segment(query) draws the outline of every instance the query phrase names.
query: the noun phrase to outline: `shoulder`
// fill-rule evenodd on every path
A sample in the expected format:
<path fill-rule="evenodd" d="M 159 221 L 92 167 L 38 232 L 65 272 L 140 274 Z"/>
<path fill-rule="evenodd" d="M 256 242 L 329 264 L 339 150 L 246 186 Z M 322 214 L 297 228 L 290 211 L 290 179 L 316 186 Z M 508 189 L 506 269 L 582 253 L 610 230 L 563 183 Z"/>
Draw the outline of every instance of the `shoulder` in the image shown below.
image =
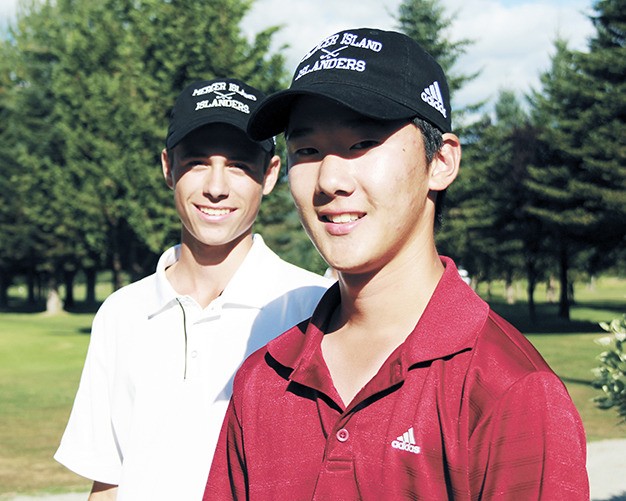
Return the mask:
<path fill-rule="evenodd" d="M 547 363 L 532 344 L 518 329 L 494 312 L 490 310 L 477 343 L 477 348 L 485 356 L 491 356 L 500 361 L 514 374 L 518 372 L 522 373 L 546 370 L 552 372 Z"/>
<path fill-rule="evenodd" d="M 567 427 L 578 435 L 582 429 L 578 413 L 564 384 L 525 336 L 491 310 L 472 351 L 470 364 L 465 380 L 465 394 L 468 400 L 470 412 L 470 427 L 476 427 L 480 421 L 489 421 L 498 424 L 503 430 L 510 426 L 519 430 L 530 429 Z"/>
<path fill-rule="evenodd" d="M 267 363 L 268 353 L 266 345 L 262 347 L 247 357 L 236 373 L 233 384 L 232 402 L 236 409 L 241 409 L 250 405 L 254 407 L 259 399 L 263 401 L 266 394 L 278 383 L 284 384 L 284 379 L 276 380 L 276 372 L 272 371 Z"/>
<path fill-rule="evenodd" d="M 288 383 L 288 379 L 293 369 L 293 360 L 297 359 L 304 347 L 306 328 L 310 320 L 306 319 L 295 325 L 246 358 L 238 370 L 234 382 L 234 394 L 252 393 L 257 394 L 255 387 L 259 385 L 266 387 L 273 380 L 280 381 L 282 385 Z"/>
<path fill-rule="evenodd" d="M 107 297 L 97 311 L 94 319 L 92 331 L 107 324 L 113 325 L 122 320 L 128 322 L 133 318 L 140 316 L 145 317 L 146 308 L 153 304 L 156 296 L 156 276 L 154 274 L 125 286 L 115 291 Z"/>
<path fill-rule="evenodd" d="M 554 390 L 560 392 L 564 389 L 564 385 L 540 354 L 525 336 L 509 323 L 490 309 L 486 321 L 477 338 L 471 358 L 469 380 L 473 382 L 474 398 L 478 392 L 482 395 L 481 399 L 498 399 L 511 390 L 522 391 L 538 384 Z"/>
<path fill-rule="evenodd" d="M 151 274 L 151 275 L 122 287 L 109 295 L 102 304 L 101 308 L 110 309 L 116 307 L 130 307 L 134 306 L 127 303 L 131 301 L 134 303 L 142 298 L 145 300 L 146 294 L 154 293 L 156 282 L 156 274 Z"/>

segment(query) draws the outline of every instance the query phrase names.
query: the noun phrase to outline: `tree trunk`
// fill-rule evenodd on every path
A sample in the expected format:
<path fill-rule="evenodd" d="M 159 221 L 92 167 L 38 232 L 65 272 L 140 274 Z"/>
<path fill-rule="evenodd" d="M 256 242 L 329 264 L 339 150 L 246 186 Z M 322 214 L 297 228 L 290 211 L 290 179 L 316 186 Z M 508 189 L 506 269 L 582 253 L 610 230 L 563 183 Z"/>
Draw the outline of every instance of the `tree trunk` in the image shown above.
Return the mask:
<path fill-rule="evenodd" d="M 31 269 L 29 269 L 26 275 L 28 296 L 27 298 L 27 302 L 29 306 L 35 305 L 37 301 L 36 286 L 36 279 L 34 271 Z"/>
<path fill-rule="evenodd" d="M 576 304 L 574 290 L 574 285 L 573 281 L 569 281 L 568 284 L 568 297 L 569 303 L 570 305 L 574 305 Z"/>
<path fill-rule="evenodd" d="M 65 308 L 72 308 L 75 306 L 74 293 L 74 280 L 76 273 L 74 270 L 64 270 L 64 274 L 65 298 Z"/>
<path fill-rule="evenodd" d="M 94 305 L 96 302 L 96 286 L 97 272 L 95 267 L 91 267 L 85 270 L 86 284 L 86 295 L 85 300 L 88 305 Z"/>
<path fill-rule="evenodd" d="M 532 323 L 535 323 L 536 319 L 536 310 L 534 298 L 534 293 L 536 288 L 537 274 L 535 267 L 535 263 L 533 259 L 526 259 L 527 283 L 527 296 L 529 317 Z"/>
<path fill-rule="evenodd" d="M 569 257 L 566 245 L 561 242 L 560 249 L 559 263 L 560 269 L 560 295 L 558 315 L 561 318 L 568 320 L 570 319 L 569 285 L 568 280 Z"/>
<path fill-rule="evenodd" d="M 0 308 L 4 309 L 8 307 L 8 289 L 11 282 L 11 275 L 4 270 L 0 270 Z"/>

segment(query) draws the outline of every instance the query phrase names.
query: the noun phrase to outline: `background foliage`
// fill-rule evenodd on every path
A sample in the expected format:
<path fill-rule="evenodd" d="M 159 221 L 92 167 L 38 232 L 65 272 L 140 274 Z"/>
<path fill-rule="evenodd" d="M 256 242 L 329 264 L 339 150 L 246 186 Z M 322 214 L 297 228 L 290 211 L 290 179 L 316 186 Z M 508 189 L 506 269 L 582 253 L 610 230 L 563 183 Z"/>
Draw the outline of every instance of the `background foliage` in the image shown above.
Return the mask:
<path fill-rule="evenodd" d="M 593 382 L 594 387 L 601 389 L 603 393 L 594 399 L 600 408 L 605 409 L 615 408 L 623 423 L 626 423 L 626 352 L 625 348 L 626 338 L 626 314 L 620 318 L 615 318 L 610 323 L 604 322 L 600 326 L 611 335 L 600 339 L 599 343 L 608 348 L 599 355 L 600 364 L 594 371 L 596 378 Z"/>
<path fill-rule="evenodd" d="M 269 49 L 278 27 L 271 27 L 247 39 L 239 26 L 254 0 L 216 0 L 208 3 L 191 0 L 36 0 L 23 3 L 16 19 L 0 39 L 0 285 L 0 308 L 7 306 L 7 289 L 12 283 L 25 283 L 32 304 L 40 303 L 63 283 L 65 308 L 73 308 L 75 280 L 86 283 L 87 301 L 95 301 L 95 273 L 109 269 L 114 288 L 152 272 L 159 253 L 178 241 L 179 225 L 169 192 L 161 179 L 159 156 L 165 136 L 169 111 L 176 95 L 189 81 L 224 76 L 238 77 L 270 93 L 289 84 L 284 59 Z M 511 285 L 516 278 L 526 278 L 529 315 L 535 318 L 534 292 L 541 282 L 560 292 L 559 315 L 568 319 L 575 277 L 591 279 L 603 270 L 624 273 L 626 222 L 626 43 L 626 0 L 597 0 L 592 18 L 596 31 L 585 52 L 571 51 L 566 40 L 556 39 L 550 68 L 541 77 L 541 86 L 524 97 L 502 88 L 495 103 L 475 103 L 455 112 L 455 125 L 464 146 L 463 171 L 446 195 L 448 209 L 437 238 L 440 252 L 451 256 L 469 271 L 475 283 L 504 279 L 514 300 Z M 472 47 L 472 40 L 456 39 L 450 29 L 453 17 L 439 0 L 404 0 L 396 13 L 397 28 L 414 38 L 439 59 L 449 75 L 453 94 L 476 75 L 458 71 L 458 62 Z M 284 178 L 262 207 L 257 229 L 283 258 L 321 273 L 326 266 L 301 230 Z"/>

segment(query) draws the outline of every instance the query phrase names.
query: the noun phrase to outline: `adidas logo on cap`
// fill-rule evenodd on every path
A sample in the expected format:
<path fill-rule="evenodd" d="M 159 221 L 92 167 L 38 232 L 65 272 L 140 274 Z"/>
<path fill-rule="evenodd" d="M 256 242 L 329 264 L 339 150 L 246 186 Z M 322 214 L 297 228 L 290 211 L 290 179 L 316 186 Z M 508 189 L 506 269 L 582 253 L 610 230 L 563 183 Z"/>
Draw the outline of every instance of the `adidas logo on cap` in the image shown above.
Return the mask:
<path fill-rule="evenodd" d="M 421 449 L 418 445 L 417 447 L 414 435 L 414 430 L 412 426 L 409 430 L 402 435 L 397 437 L 397 439 L 391 442 L 391 446 L 395 449 L 406 451 L 415 454 L 419 454 L 421 451 Z"/>
<path fill-rule="evenodd" d="M 447 116 L 447 112 L 445 108 L 444 102 L 439 85 L 440 84 L 436 81 L 430 85 L 422 91 L 421 95 L 421 99 L 428 104 L 440 112 L 445 119 Z"/>

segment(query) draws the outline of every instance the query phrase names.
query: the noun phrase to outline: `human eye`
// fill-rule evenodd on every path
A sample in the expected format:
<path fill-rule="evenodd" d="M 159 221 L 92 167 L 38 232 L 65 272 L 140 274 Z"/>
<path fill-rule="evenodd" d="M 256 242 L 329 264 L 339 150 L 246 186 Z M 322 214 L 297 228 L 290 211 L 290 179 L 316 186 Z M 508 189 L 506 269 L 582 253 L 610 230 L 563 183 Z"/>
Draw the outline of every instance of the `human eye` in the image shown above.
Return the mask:
<path fill-rule="evenodd" d="M 352 150 L 366 150 L 374 147 L 378 145 L 379 141 L 371 139 L 367 140 L 363 140 L 356 143 L 349 148 Z"/>
<path fill-rule="evenodd" d="M 318 153 L 318 149 L 311 147 L 300 147 L 302 148 L 297 148 L 294 152 L 294 154 L 300 157 L 305 157 L 312 156 Z"/>
<path fill-rule="evenodd" d="M 181 160 L 181 165 L 182 165 L 189 168 L 192 167 L 197 166 L 205 164 L 204 163 L 202 159 L 198 157 L 183 157 Z"/>
<path fill-rule="evenodd" d="M 229 167 L 240 170 L 247 171 L 251 170 L 251 168 L 249 164 L 245 162 L 239 161 L 233 161 L 229 163 Z"/>
<path fill-rule="evenodd" d="M 183 158 L 180 163 L 180 167 L 185 171 L 196 170 L 200 168 L 205 165 L 201 159 L 195 158 Z"/>
<path fill-rule="evenodd" d="M 319 153 L 319 149 L 313 146 L 311 141 L 304 141 L 299 138 L 296 140 L 287 140 L 287 152 L 289 157 L 300 160 L 305 160 L 313 157 Z"/>
<path fill-rule="evenodd" d="M 231 162 L 228 166 L 231 170 L 235 172 L 250 175 L 254 174 L 259 170 L 251 163 L 239 161 L 234 161 L 236 162 Z"/>

